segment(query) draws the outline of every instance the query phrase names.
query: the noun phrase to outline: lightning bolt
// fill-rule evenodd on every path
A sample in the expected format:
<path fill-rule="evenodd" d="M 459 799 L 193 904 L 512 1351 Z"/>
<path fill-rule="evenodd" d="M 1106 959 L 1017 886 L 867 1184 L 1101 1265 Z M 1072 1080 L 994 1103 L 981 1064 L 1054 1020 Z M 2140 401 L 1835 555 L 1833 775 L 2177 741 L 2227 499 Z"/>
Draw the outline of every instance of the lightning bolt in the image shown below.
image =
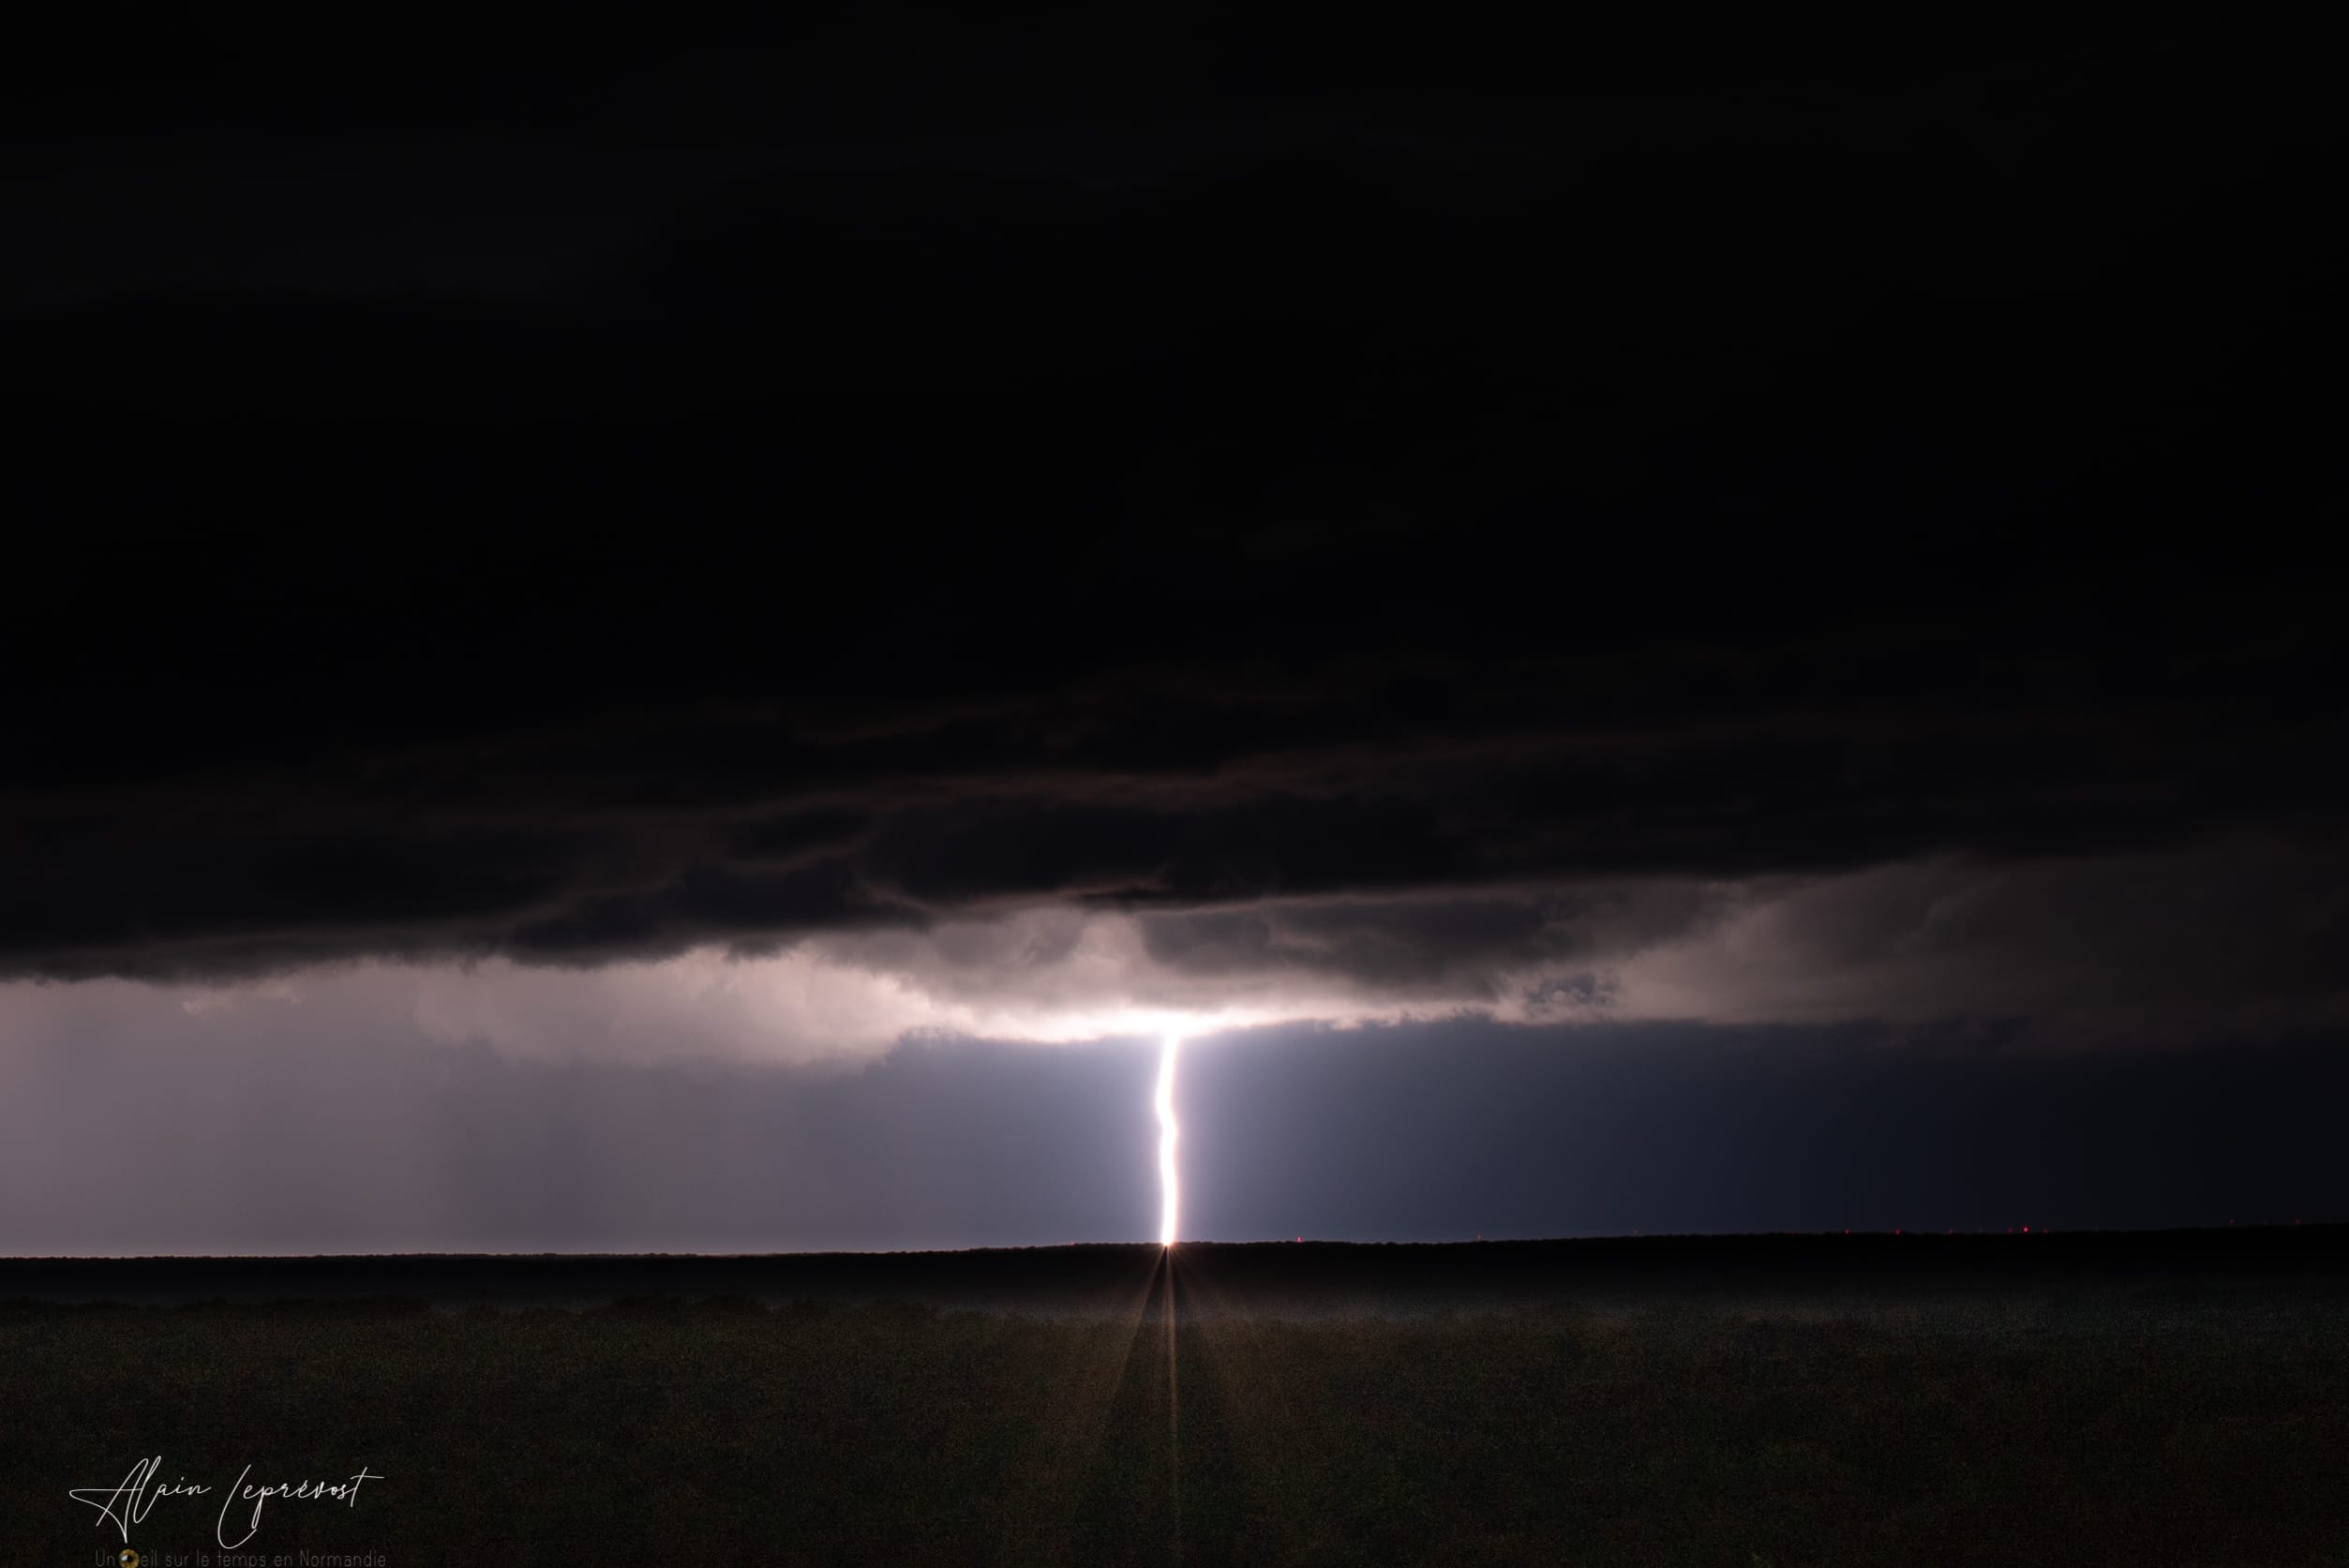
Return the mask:
<path fill-rule="evenodd" d="M 1161 1246 L 1172 1247 L 1176 1238 L 1180 1194 L 1176 1153 L 1179 1129 L 1174 1111 L 1174 1095 L 1176 1062 L 1181 1038 L 1172 1033 L 1164 1037 L 1154 1098 L 1154 1107 L 1160 1130 L 1159 1169 L 1161 1189 Z"/>

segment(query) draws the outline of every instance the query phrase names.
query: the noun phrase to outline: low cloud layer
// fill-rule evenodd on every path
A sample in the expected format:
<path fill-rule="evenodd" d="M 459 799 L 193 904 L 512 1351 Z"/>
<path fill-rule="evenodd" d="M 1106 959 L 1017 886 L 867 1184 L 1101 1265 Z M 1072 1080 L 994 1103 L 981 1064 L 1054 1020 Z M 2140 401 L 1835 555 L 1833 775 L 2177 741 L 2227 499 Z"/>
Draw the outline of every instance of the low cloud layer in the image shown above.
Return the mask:
<path fill-rule="evenodd" d="M 1908 862 L 1848 874 L 1734 882 L 1647 881 L 1502 894 L 1279 901 L 1192 913 L 1090 910 L 1059 903 L 926 926 L 805 936 L 777 954 L 735 957 L 717 948 L 581 970 L 493 959 L 464 966 L 372 963 L 291 972 L 267 980 L 157 987 L 191 1018 L 298 1020 L 321 1038 L 396 1029 L 538 1061 L 847 1064 L 881 1056 L 908 1038 L 976 1038 L 1053 1043 L 1174 1031 L 1200 1034 L 1303 1022 L 1350 1025 L 1474 1016 L 1514 1023 L 1687 1022 L 1714 1024 L 1973 1024 L 2042 1045 L 2162 1046 L 2290 1034 L 2349 1023 L 2349 989 L 2336 962 L 2349 918 L 2342 855 L 2271 841 L 2225 841 L 2154 855 L 1999 865 L 1956 860 Z M 74 1016 L 80 996 L 102 1013 L 119 985 L 0 987 L 0 1007 L 19 1028 Z"/>

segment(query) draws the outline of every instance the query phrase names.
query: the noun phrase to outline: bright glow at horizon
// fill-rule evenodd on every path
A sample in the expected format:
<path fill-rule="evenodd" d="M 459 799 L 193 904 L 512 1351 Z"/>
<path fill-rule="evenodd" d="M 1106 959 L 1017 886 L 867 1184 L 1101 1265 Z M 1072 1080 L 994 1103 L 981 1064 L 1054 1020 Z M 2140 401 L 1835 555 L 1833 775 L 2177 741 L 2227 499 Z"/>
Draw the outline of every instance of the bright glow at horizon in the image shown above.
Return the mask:
<path fill-rule="evenodd" d="M 1171 1247 L 1176 1239 L 1179 1205 L 1179 1182 L 1176 1159 L 1176 1145 L 1179 1134 L 1174 1102 L 1174 1075 L 1181 1036 L 1172 1033 L 1165 1035 L 1153 1103 L 1160 1130 L 1159 1165 L 1161 1192 L 1160 1237 L 1162 1246 Z"/>

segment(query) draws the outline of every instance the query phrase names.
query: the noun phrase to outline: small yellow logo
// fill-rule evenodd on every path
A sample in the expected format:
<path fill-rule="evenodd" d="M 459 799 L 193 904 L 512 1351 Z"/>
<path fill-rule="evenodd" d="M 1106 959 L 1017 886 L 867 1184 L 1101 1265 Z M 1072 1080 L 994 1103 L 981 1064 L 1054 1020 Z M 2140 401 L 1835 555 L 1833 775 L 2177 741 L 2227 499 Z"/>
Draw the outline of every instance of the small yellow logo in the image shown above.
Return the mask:
<path fill-rule="evenodd" d="M 140 1555 L 136 1550 L 126 1547 L 120 1553 L 117 1560 L 122 1568 L 137 1568 L 141 1561 Z"/>

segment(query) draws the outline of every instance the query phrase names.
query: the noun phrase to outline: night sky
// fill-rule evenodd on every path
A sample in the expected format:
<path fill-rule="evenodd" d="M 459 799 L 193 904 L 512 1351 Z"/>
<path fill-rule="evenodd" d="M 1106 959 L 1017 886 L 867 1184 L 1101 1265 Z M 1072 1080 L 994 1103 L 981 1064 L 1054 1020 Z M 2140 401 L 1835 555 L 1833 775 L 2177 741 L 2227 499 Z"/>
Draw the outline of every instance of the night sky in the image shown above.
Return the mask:
<path fill-rule="evenodd" d="M 1604 27 L 1514 40 L 1469 28 L 861 6 L 685 43 L 621 31 L 297 36 L 215 15 L 106 37 L 32 30 L 0 66 L 0 1252 L 741 1249 L 1022 1245 L 1154 1235 L 1157 1040 L 1182 1032 L 1186 1236 L 1407 1239 L 1780 1229 L 2149 1226 L 2349 1218 L 2330 1116 L 2349 1084 L 2349 654 L 2330 547 L 2344 520 L 2340 107 L 2323 50 L 2246 27 L 1933 36 Z"/>

